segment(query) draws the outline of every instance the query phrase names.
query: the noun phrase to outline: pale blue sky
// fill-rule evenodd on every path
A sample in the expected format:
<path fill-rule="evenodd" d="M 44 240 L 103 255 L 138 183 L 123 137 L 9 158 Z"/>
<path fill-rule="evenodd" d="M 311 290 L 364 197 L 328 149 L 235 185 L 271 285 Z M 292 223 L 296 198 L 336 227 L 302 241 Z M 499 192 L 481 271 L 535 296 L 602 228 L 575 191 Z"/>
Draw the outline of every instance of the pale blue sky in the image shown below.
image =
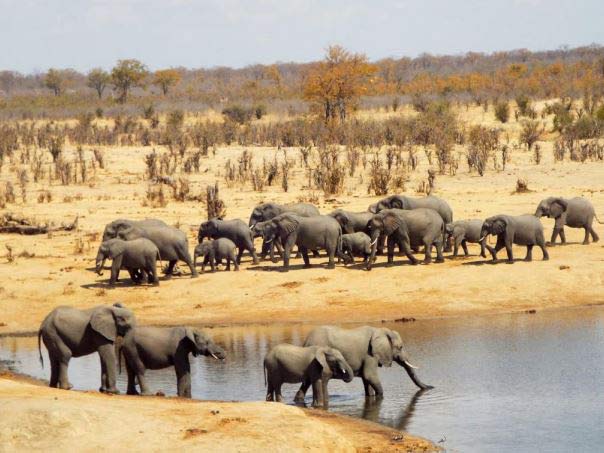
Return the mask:
<path fill-rule="evenodd" d="M 0 0 L 0 69 L 12 69 L 27 73 L 46 70 L 50 67 L 71 68 L 84 71 L 96 66 L 110 68 L 120 58 L 138 58 L 152 69 L 172 66 L 199 67 L 226 66 L 241 67 L 249 64 L 288 61 L 304 62 L 321 59 L 328 44 L 340 44 L 351 50 L 365 53 L 372 59 L 387 57 L 415 56 L 423 52 L 438 54 L 456 54 L 471 51 L 487 52 L 523 48 L 534 50 L 555 49 L 561 45 L 576 46 L 594 43 L 604 44 L 604 0 L 338 0 Z"/>

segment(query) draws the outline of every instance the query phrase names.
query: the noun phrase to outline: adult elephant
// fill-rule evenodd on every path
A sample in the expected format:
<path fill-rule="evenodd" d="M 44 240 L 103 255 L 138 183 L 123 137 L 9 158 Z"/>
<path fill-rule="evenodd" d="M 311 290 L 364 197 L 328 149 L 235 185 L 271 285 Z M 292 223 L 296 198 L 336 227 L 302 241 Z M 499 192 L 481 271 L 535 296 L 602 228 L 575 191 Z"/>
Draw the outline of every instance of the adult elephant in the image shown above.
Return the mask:
<path fill-rule="evenodd" d="M 250 216 L 248 226 L 254 233 L 256 237 L 261 235 L 255 231 L 255 225 L 260 222 L 264 222 L 270 220 L 279 215 L 289 213 L 297 215 L 301 217 L 309 217 L 321 215 L 318 208 L 309 203 L 302 203 L 280 204 L 271 202 L 267 202 L 255 206 Z M 270 259 L 274 262 L 274 246 L 278 249 L 279 253 L 283 254 L 282 245 L 279 240 L 269 244 L 263 241 L 260 258 L 265 259 L 266 255 L 270 253 Z"/>
<path fill-rule="evenodd" d="M 253 238 L 253 234 L 243 221 L 239 219 L 227 220 L 212 219 L 201 223 L 198 234 L 198 242 L 201 243 L 205 237 L 213 239 L 227 238 L 234 242 L 238 248 L 237 263 L 240 264 L 242 255 L 245 250 L 249 251 L 253 260 L 253 264 L 258 264 L 258 258 L 254 247 Z"/>
<path fill-rule="evenodd" d="M 135 315 L 119 303 L 112 306 L 102 305 L 86 310 L 81 310 L 66 306 L 58 307 L 49 313 L 43 321 L 38 332 L 38 344 L 40 361 L 43 366 L 43 361 L 40 344 L 40 339 L 44 342 L 49 354 L 51 370 L 50 387 L 55 387 L 63 389 L 72 389 L 68 379 L 68 365 L 71 358 L 83 356 L 98 352 L 100 357 L 101 365 L 101 384 L 100 391 L 108 393 L 119 393 L 116 387 L 116 358 L 114 350 L 114 342 L 118 336 L 124 337 L 136 324 Z"/>
<path fill-rule="evenodd" d="M 435 210 L 441 217 L 444 221 L 445 225 L 453 221 L 453 212 L 450 206 L 445 200 L 435 196 L 430 195 L 422 198 L 413 198 L 402 195 L 393 195 L 382 199 L 376 203 L 373 210 L 377 213 L 385 209 L 395 209 L 412 210 L 420 208 L 426 208 Z M 445 246 L 445 252 L 451 251 L 451 243 L 443 233 L 443 242 Z M 370 209 L 374 206 L 373 204 Z"/>
<path fill-rule="evenodd" d="M 593 223 L 594 217 L 601 224 L 595 213 L 595 209 L 590 201 L 582 197 L 578 197 L 567 199 L 560 197 L 548 197 L 540 202 L 535 213 L 536 217 L 546 216 L 555 219 L 555 223 L 550 242 L 554 245 L 559 234 L 562 244 L 566 243 L 564 228 L 566 226 L 573 228 L 584 228 L 585 234 L 583 245 L 589 244 L 590 234 L 594 242 L 598 242 L 599 238 L 593 227 Z"/>
<path fill-rule="evenodd" d="M 360 377 L 363 381 L 366 396 L 383 396 L 383 390 L 378 373 L 378 367 L 383 366 L 390 367 L 393 361 L 403 367 L 414 384 L 422 389 L 434 388 L 420 381 L 415 372 L 416 367 L 410 363 L 408 356 L 405 350 L 399 333 L 390 329 L 365 326 L 352 329 L 344 329 L 333 326 L 322 326 L 314 329 L 310 332 L 305 341 L 304 346 L 322 346 L 329 347 L 339 350 L 352 369 L 355 376 Z M 310 383 L 304 382 L 295 397 L 295 401 L 302 402 Z"/>
<path fill-rule="evenodd" d="M 371 266 L 376 254 L 378 238 L 382 235 L 387 236 L 388 246 L 388 264 L 392 265 L 395 244 L 399 245 L 412 264 L 417 264 L 417 260 L 411 252 L 411 248 L 423 245 L 425 256 L 424 263 L 428 264 L 432 261 L 431 254 L 432 246 L 436 247 L 438 263 L 445 261 L 442 254 L 443 242 L 443 233 L 445 229 L 445 223 L 435 210 L 424 208 L 419 208 L 409 211 L 398 209 L 385 209 L 374 215 L 368 224 L 372 245 L 371 255 L 367 262 L 367 270 L 371 270 Z"/>
<path fill-rule="evenodd" d="M 173 275 L 174 267 L 178 260 L 184 261 L 189 268 L 193 278 L 198 276 L 189 252 L 187 235 L 177 228 L 170 226 L 159 220 L 151 219 L 140 221 L 134 221 L 125 219 L 121 219 L 110 223 L 105 228 L 103 238 L 103 242 L 116 237 L 128 241 L 140 238 L 147 238 L 156 245 L 159 250 L 161 258 L 169 263 L 166 275 L 169 276 Z"/>
<path fill-rule="evenodd" d="M 292 214 L 281 214 L 268 221 L 257 223 L 255 228 L 262 236 L 265 242 L 269 243 L 276 239 L 280 239 L 284 247 L 283 259 L 284 271 L 289 271 L 289 261 L 292 248 L 296 244 L 303 257 L 305 269 L 310 266 L 308 250 L 326 249 L 329 260 L 328 269 L 335 269 L 335 256 L 342 257 L 341 248 L 342 231 L 339 223 L 333 217 L 320 215 L 311 217 L 302 217 Z"/>
<path fill-rule="evenodd" d="M 499 215 L 488 218 L 484 221 L 481 231 L 481 235 L 483 239 L 490 234 L 498 236 L 495 248 L 488 245 L 486 246 L 492 256 L 494 262 L 497 258 L 497 252 L 505 247 L 508 259 L 508 263 L 513 263 L 513 254 L 512 245 L 514 244 L 527 246 L 527 254 L 524 261 L 532 261 L 532 250 L 534 245 L 538 245 L 541 249 L 543 254 L 543 260 L 548 260 L 549 256 L 546 247 L 544 238 L 543 227 L 539 219 L 532 215 L 511 216 L 507 215 Z"/>
<path fill-rule="evenodd" d="M 344 234 L 350 234 L 360 232 L 367 233 L 367 224 L 374 214 L 368 211 L 362 212 L 353 212 L 340 209 L 336 209 L 328 215 L 336 219 L 341 226 Z"/>

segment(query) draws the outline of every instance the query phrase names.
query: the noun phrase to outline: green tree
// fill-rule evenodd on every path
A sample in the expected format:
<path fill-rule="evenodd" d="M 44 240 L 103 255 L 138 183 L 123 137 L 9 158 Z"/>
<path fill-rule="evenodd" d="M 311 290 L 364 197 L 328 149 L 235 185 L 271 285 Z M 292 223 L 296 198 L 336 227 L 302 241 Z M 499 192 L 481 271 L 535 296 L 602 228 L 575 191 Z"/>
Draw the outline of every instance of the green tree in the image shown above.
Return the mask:
<path fill-rule="evenodd" d="M 50 68 L 44 78 L 44 86 L 52 90 L 55 96 L 60 96 L 64 89 L 65 80 L 60 70 Z"/>
<path fill-rule="evenodd" d="M 129 92 L 133 87 L 145 87 L 145 80 L 149 72 L 146 65 L 135 59 L 128 59 L 126 60 L 119 60 L 111 72 L 111 79 L 115 89 L 118 93 L 118 101 L 121 103 L 125 103 Z"/>
<path fill-rule="evenodd" d="M 107 72 L 100 68 L 95 68 L 88 73 L 87 84 L 88 87 L 96 91 L 99 99 L 101 99 L 104 90 L 111 80 L 111 76 Z"/>
<path fill-rule="evenodd" d="M 162 70 L 159 70 L 154 73 L 153 85 L 157 86 L 161 89 L 164 96 L 166 96 L 171 88 L 177 84 L 181 79 L 181 75 L 179 71 L 174 69 L 166 69 Z"/>

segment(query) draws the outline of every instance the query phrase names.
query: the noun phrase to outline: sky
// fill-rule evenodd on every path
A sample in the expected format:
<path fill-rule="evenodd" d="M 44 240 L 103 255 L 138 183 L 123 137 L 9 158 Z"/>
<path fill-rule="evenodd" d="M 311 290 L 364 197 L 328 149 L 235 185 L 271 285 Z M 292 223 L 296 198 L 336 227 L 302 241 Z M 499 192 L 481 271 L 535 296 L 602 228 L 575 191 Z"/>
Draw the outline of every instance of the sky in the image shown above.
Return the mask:
<path fill-rule="evenodd" d="M 118 59 L 137 58 L 153 69 L 182 66 L 189 68 L 224 66 L 239 67 L 257 63 L 304 62 L 321 59 L 328 45 L 339 44 L 351 51 L 365 53 L 372 60 L 388 57 L 416 56 L 424 52 L 439 55 L 464 53 L 469 51 L 486 52 L 524 48 L 532 50 L 556 49 L 564 45 L 573 47 L 595 43 L 604 44 L 604 0 L 237 0 L 0 0 L 0 70 L 15 70 L 25 73 L 43 72 L 52 67 L 86 71 L 94 67 L 111 68 Z"/>

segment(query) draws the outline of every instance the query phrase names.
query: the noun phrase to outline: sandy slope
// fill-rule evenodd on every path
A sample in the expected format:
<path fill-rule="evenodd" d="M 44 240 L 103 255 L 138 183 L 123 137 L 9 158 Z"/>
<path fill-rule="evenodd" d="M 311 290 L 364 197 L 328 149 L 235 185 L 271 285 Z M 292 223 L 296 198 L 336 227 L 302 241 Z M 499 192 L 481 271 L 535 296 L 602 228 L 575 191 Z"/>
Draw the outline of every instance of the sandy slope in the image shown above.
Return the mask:
<path fill-rule="evenodd" d="M 377 452 L 433 451 L 432 443 L 371 423 L 328 413 L 321 410 L 308 410 L 277 403 L 235 403 L 191 401 L 173 398 L 150 398 L 119 396 L 108 396 L 96 393 L 69 392 L 38 386 L 22 380 L 3 376 L 0 380 L 0 405 L 2 412 L 0 419 L 0 451 L 117 451 L 181 451 L 185 449 L 200 451 L 215 451 L 219 444 L 221 452 L 281 451 L 319 451 L 342 452 L 368 451 Z"/>

